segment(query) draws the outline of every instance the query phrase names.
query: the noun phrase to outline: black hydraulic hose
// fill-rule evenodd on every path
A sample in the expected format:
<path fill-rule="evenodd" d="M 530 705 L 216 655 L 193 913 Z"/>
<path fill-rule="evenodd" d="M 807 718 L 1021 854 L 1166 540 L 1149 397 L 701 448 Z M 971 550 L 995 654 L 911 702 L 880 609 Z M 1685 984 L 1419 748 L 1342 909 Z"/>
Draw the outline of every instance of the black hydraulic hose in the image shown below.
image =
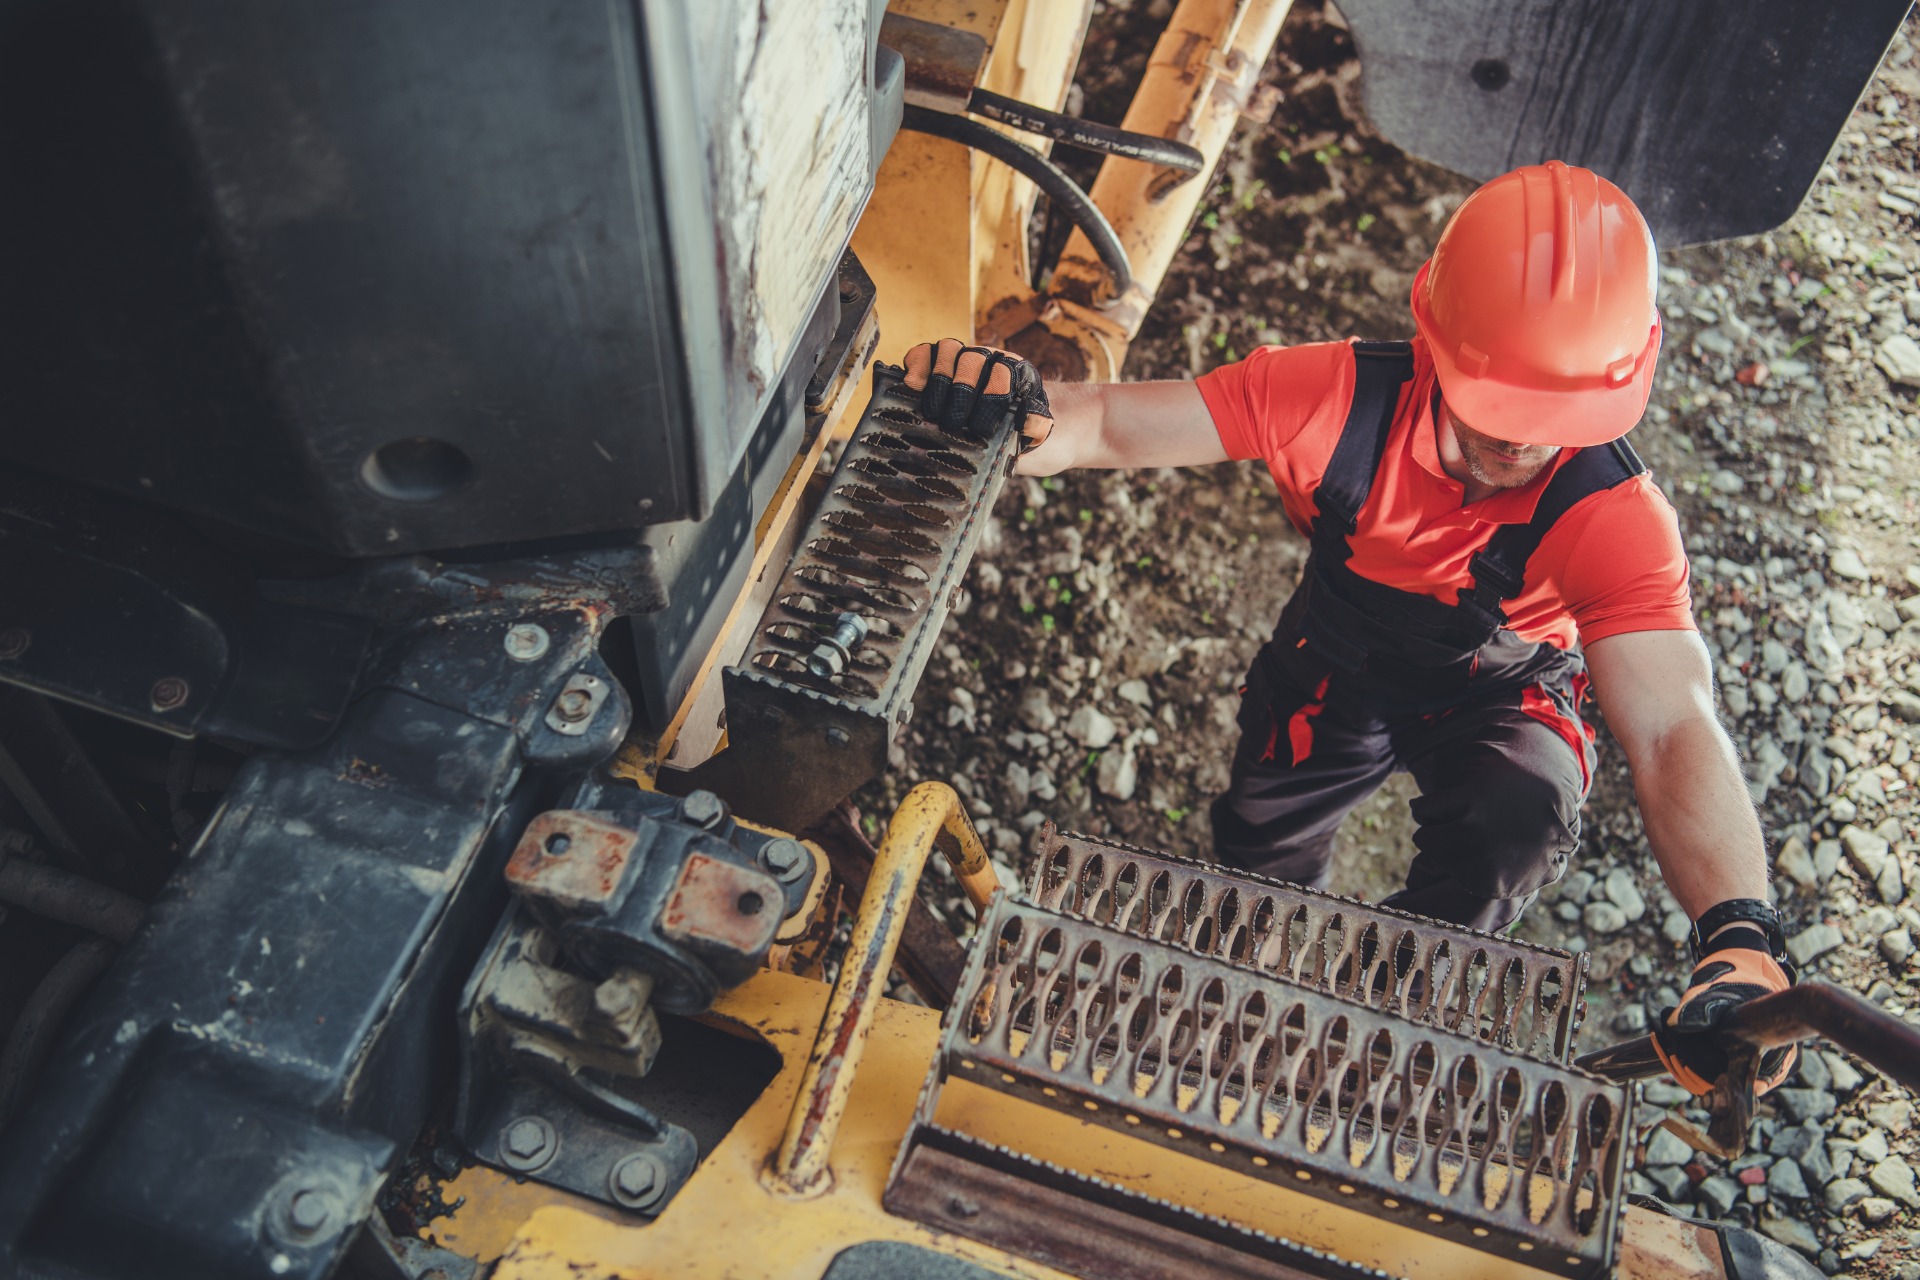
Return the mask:
<path fill-rule="evenodd" d="M 967 110 L 991 120 L 1083 150 L 1169 167 L 1192 177 L 1205 167 L 1205 155 L 1188 144 L 1088 121 L 1045 109 L 978 88 L 972 91 Z"/>
<path fill-rule="evenodd" d="M 123 946 L 139 927 L 147 907 L 140 900 L 86 878 L 14 857 L 0 860 L 0 902 L 16 906 L 34 914 L 89 930 Z"/>
<path fill-rule="evenodd" d="M 1130 262 L 1114 228 L 1084 191 L 1065 173 L 1045 157 L 1009 136 L 976 121 L 910 105 L 904 108 L 903 128 L 949 140 L 990 155 L 1028 178 L 1085 233 L 1113 279 L 1115 296 L 1125 294 L 1133 284 Z"/>
<path fill-rule="evenodd" d="M 95 937 L 79 942 L 58 961 L 33 992 L 0 1051 L 0 1133 L 5 1131 L 28 1084 L 36 1078 L 53 1048 L 58 1033 L 69 1012 L 110 964 L 118 948 L 105 938 Z"/>

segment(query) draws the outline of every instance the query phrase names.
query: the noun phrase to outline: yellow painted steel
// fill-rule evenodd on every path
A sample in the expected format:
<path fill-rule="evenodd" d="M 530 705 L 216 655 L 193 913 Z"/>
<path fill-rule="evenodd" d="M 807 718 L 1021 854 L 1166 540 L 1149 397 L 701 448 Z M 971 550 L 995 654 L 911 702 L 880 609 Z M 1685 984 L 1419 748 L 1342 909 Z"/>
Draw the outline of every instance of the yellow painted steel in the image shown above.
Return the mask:
<path fill-rule="evenodd" d="M 892 965 L 922 871 L 938 837 L 944 834 L 958 847 L 952 858 L 956 877 L 978 912 L 998 889 L 995 873 L 957 793 L 944 783 L 924 782 L 913 788 L 896 809 L 874 861 L 828 1008 L 820 1026 L 795 1103 L 769 1175 L 769 1186 L 782 1195 L 805 1197 L 819 1194 L 831 1183 L 830 1154 L 864 1051 L 866 1039 Z"/>
<path fill-rule="evenodd" d="M 782 1070 L 655 1221 L 649 1223 L 576 1197 L 484 1168 L 466 1169 L 439 1192 L 453 1210 L 427 1225 L 430 1239 L 484 1263 L 500 1262 L 493 1280 L 575 1280 L 584 1275 L 620 1280 L 817 1280 L 838 1253 L 857 1243 L 890 1240 L 936 1250 L 1027 1280 L 1054 1280 L 1062 1272 L 884 1212 L 880 1199 L 938 1042 L 938 1012 L 889 1000 L 880 1000 L 833 1158 L 833 1184 L 811 1200 L 778 1196 L 765 1183 L 766 1160 L 779 1140 L 830 993 L 824 983 L 768 971 L 722 997 L 709 1019 L 770 1046 L 783 1058 Z M 1044 1159 L 1169 1198 L 1417 1280 L 1539 1277 L 1537 1273 L 1192 1159 L 956 1080 L 945 1094 L 940 1120 Z M 1628 1209 L 1618 1275 L 1623 1280 L 1722 1280 L 1716 1247 L 1693 1230 L 1643 1210 Z"/>

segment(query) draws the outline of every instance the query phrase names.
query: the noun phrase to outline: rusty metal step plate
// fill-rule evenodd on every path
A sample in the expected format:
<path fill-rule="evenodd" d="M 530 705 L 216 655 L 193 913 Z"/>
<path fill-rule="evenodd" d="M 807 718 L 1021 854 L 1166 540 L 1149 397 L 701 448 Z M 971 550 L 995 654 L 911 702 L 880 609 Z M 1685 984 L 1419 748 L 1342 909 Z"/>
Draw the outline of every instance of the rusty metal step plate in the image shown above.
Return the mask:
<path fill-rule="evenodd" d="M 1099 923 L 1136 936 L 1157 939 L 1426 1025 L 1438 1026 L 1523 1055 L 1561 1063 L 1570 1061 L 1584 1009 L 1588 957 L 1436 922 L 1414 915 L 1174 856 L 1045 829 L 1027 886 L 1028 897 L 1044 908 Z"/>
<path fill-rule="evenodd" d="M 801 830 L 884 769 L 891 739 L 912 715 L 914 694 L 1014 457 L 1018 434 L 1009 415 L 990 438 L 978 439 L 935 427 L 916 415 L 917 394 L 901 385 L 903 369 L 877 362 L 873 367 L 873 394 L 739 664 L 723 672 L 728 747 L 698 768 L 662 777 L 663 788 L 683 792 L 697 786 L 717 791 L 746 817 L 787 830 Z"/>
<path fill-rule="evenodd" d="M 1061 914 L 1001 895 L 983 920 L 895 1181 L 900 1181 L 915 1146 L 953 1144 L 935 1120 L 941 1087 L 955 1077 L 1244 1175 L 1552 1274 L 1596 1278 L 1611 1268 L 1621 1207 L 1631 1102 L 1628 1089 L 1566 1067 L 1160 941 Z"/>

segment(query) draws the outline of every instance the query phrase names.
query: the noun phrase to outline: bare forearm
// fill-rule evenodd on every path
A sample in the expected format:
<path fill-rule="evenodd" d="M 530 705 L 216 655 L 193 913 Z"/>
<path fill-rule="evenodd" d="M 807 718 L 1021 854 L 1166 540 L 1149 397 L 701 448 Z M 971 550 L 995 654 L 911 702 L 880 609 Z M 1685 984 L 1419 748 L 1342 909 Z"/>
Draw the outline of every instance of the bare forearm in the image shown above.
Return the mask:
<path fill-rule="evenodd" d="M 1679 722 L 1647 748 L 1646 759 L 1632 761 L 1636 791 L 1648 838 L 1667 884 L 1689 918 L 1696 919 L 1707 909 L 1730 898 L 1767 899 L 1768 881 L 1762 833 L 1733 749 L 1723 730 L 1705 714 Z"/>
<path fill-rule="evenodd" d="M 1199 465 L 1226 461 L 1225 450 L 1199 391 L 1189 382 L 1051 384 L 1047 387 L 1055 426 L 1045 442 L 1020 459 L 1017 469 L 1021 474 L 1047 475 L 1074 468 L 1124 468 Z"/>

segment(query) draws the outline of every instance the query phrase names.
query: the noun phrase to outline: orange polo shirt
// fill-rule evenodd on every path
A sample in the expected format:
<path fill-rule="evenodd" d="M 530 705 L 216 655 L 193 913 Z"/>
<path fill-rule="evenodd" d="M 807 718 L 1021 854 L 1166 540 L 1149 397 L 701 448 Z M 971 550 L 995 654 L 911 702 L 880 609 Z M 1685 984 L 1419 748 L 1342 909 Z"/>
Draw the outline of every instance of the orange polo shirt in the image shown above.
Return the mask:
<path fill-rule="evenodd" d="M 1674 510 L 1649 475 L 1642 475 L 1577 502 L 1548 530 L 1528 564 L 1522 593 L 1504 606 L 1512 629 L 1526 640 L 1548 642 L 1560 648 L 1634 630 L 1695 630 L 1688 583 L 1689 570 Z M 1447 475 L 1439 459 L 1433 408 L 1434 370 L 1424 341 L 1414 340 L 1414 376 L 1402 391 L 1382 461 L 1353 537 L 1350 567 L 1369 580 L 1453 603 L 1471 580 L 1469 561 L 1501 525 L 1529 521 L 1549 479 L 1577 450 L 1564 449 L 1547 471 L 1528 484 L 1464 505 L 1464 486 Z M 1353 395 L 1356 365 L 1349 343 L 1321 343 L 1288 348 L 1264 347 L 1237 363 L 1211 371 L 1196 382 L 1231 458 L 1265 460 L 1291 523 L 1305 534 L 1317 513 L 1313 497 L 1343 428 Z"/>

